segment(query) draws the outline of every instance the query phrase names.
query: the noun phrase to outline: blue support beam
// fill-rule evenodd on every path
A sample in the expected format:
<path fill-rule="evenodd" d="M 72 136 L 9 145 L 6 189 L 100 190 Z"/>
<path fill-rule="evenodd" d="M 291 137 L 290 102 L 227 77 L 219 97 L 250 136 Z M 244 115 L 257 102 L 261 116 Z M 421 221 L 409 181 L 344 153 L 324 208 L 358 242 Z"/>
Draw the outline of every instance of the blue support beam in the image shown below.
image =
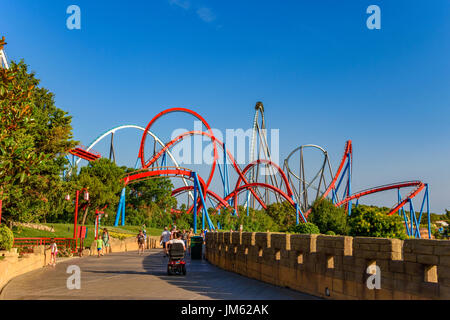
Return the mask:
<path fill-rule="evenodd" d="M 120 219 L 121 215 L 122 217 L 122 225 L 124 225 L 125 215 L 125 194 L 126 188 L 123 188 L 121 194 L 119 202 L 115 220 L 114 226 L 118 226 Z"/>

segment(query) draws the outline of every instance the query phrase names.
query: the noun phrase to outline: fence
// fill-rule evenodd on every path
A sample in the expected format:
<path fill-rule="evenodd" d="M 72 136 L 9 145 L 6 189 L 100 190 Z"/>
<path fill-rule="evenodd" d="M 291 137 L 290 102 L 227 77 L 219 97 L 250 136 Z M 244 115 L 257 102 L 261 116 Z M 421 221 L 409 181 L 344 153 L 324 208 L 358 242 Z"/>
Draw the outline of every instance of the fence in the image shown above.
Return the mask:
<path fill-rule="evenodd" d="M 77 252 L 78 239 L 73 238 L 47 238 L 41 237 L 39 238 L 15 238 L 13 247 L 19 247 L 23 248 L 23 253 L 29 253 L 33 252 L 32 247 L 37 246 L 45 246 L 50 245 L 53 239 L 54 239 L 57 246 L 62 247 L 69 248 L 73 254 L 74 253 Z"/>

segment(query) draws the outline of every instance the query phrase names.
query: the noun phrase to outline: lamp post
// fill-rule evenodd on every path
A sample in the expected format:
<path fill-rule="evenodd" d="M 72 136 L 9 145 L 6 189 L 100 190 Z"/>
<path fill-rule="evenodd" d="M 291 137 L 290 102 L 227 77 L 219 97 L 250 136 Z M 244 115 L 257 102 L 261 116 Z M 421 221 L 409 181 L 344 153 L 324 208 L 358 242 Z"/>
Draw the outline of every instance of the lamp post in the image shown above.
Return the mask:
<path fill-rule="evenodd" d="M 96 208 L 96 213 L 95 211 L 96 217 L 95 224 L 96 224 L 95 228 L 96 228 L 95 236 L 95 240 L 99 239 L 98 238 L 98 232 L 100 221 L 102 215 L 105 215 L 106 218 L 108 215 L 104 213 L 104 212 L 97 209 Z M 106 208 L 106 206 L 102 209 L 102 210 Z"/>
<path fill-rule="evenodd" d="M 77 226 L 78 212 L 79 196 L 80 192 L 84 191 L 84 193 L 83 197 L 85 201 L 89 201 L 89 193 L 87 188 L 82 188 L 84 189 L 78 190 L 76 191 L 75 208 L 74 227 L 74 233 L 73 238 L 76 239 L 77 237 Z M 65 200 L 70 201 L 70 195 L 68 194 L 65 196 Z"/>

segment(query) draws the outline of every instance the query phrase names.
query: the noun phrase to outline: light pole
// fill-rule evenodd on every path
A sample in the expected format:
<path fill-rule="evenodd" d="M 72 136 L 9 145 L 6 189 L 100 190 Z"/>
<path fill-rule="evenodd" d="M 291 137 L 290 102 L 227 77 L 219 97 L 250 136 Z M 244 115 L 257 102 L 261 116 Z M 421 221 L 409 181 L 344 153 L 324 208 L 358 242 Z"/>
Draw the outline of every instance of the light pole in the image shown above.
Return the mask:
<path fill-rule="evenodd" d="M 76 191 L 75 208 L 74 227 L 74 231 L 73 238 L 76 239 L 77 237 L 77 226 L 78 212 L 79 196 L 80 192 L 84 191 L 84 193 L 83 197 L 85 201 L 89 201 L 89 193 L 87 188 L 82 188 L 84 189 L 78 190 Z M 70 196 L 68 193 L 65 198 L 65 200 L 70 201 Z"/>
<path fill-rule="evenodd" d="M 99 211 L 97 208 L 95 214 L 96 214 L 96 218 L 95 222 L 96 226 L 95 239 L 96 241 L 98 238 L 98 233 L 100 221 L 102 215 L 105 215 L 106 218 L 107 216 L 108 215 L 103 212 L 104 211 Z M 105 206 L 102 210 L 107 207 Z"/>

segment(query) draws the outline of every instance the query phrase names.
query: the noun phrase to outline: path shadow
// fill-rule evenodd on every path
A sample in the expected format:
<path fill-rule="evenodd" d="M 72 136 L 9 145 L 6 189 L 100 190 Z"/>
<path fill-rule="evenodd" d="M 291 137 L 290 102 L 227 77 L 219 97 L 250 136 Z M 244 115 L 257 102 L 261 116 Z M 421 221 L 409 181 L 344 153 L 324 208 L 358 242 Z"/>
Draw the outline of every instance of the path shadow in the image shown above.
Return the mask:
<path fill-rule="evenodd" d="M 170 284 L 192 292 L 193 294 L 197 294 L 214 299 L 223 299 L 227 300 L 234 299 L 239 300 L 243 299 L 248 300 L 275 300 L 308 299 L 318 299 L 315 297 L 304 294 L 287 288 L 283 288 L 245 277 L 235 273 L 229 272 L 212 265 L 204 260 L 191 260 L 189 255 L 185 256 L 187 271 L 186 276 L 180 275 L 167 276 L 167 270 L 168 258 L 164 256 L 162 251 L 152 250 L 152 253 L 144 257 L 143 262 L 143 267 L 147 273 L 156 276 Z M 188 294 L 185 299 L 191 298 Z"/>

